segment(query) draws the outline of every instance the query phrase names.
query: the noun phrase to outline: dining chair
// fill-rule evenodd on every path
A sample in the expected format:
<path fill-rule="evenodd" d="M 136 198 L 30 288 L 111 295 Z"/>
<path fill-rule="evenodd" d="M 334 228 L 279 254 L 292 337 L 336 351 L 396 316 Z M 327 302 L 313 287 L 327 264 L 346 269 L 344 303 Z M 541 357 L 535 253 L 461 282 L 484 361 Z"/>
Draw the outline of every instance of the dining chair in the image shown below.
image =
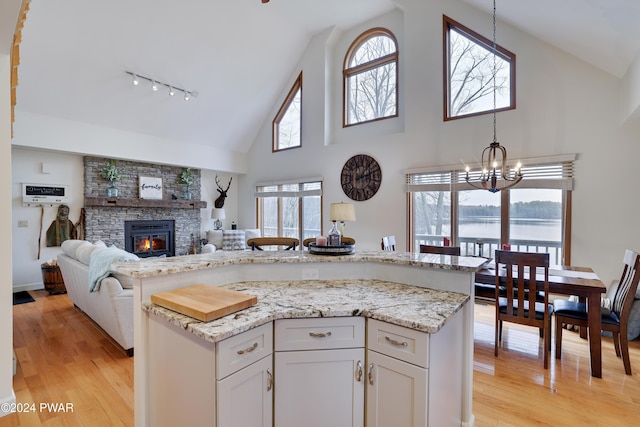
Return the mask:
<path fill-rule="evenodd" d="M 551 340 L 551 314 L 554 308 L 548 303 L 549 285 L 549 253 L 533 253 L 496 250 L 495 255 L 496 272 L 495 287 L 496 313 L 495 336 L 495 354 L 497 358 L 499 345 L 502 339 L 502 325 L 503 321 L 539 328 L 542 334 L 544 353 L 544 369 L 548 369 Z M 500 268 L 506 268 L 506 280 L 502 282 L 500 275 Z M 543 292 L 543 302 L 537 301 L 537 296 L 542 288 Z M 501 284 L 505 289 L 504 295 L 499 292 Z"/>
<path fill-rule="evenodd" d="M 436 254 L 449 255 L 460 256 L 461 251 L 459 246 L 444 246 L 428 245 L 420 244 L 419 251 L 420 249 L 420 253 L 429 253 Z"/>
<path fill-rule="evenodd" d="M 350 237 L 343 236 L 341 239 L 341 242 L 346 245 L 354 245 L 355 243 L 355 239 Z M 309 244 L 311 243 L 315 243 L 316 241 L 316 237 L 310 237 L 312 238 L 307 238 L 303 240 L 303 244 L 302 244 L 304 248 L 308 248 Z"/>
<path fill-rule="evenodd" d="M 640 278 L 638 271 L 640 264 L 640 255 L 634 251 L 626 250 L 623 258 L 624 266 L 618 286 L 616 290 L 611 309 L 601 308 L 601 330 L 610 331 L 613 335 L 614 345 L 617 357 L 622 357 L 626 375 L 632 375 L 630 362 L 627 333 L 629 316 Z M 554 311 L 556 318 L 555 355 L 556 359 L 561 359 L 561 347 L 563 324 L 569 324 L 584 327 L 588 326 L 587 306 L 583 303 L 565 300 L 554 300 Z"/>
<path fill-rule="evenodd" d="M 391 235 L 393 236 L 386 236 L 382 237 L 381 247 L 383 251 L 395 251 L 396 249 L 395 244 L 396 246 L 395 236 Z"/>
<path fill-rule="evenodd" d="M 247 245 L 251 247 L 253 251 L 254 250 L 263 250 L 263 246 L 285 246 L 284 250 L 294 250 L 300 245 L 299 239 L 295 238 L 285 237 L 258 237 L 256 238 L 252 238 L 247 240 Z"/>

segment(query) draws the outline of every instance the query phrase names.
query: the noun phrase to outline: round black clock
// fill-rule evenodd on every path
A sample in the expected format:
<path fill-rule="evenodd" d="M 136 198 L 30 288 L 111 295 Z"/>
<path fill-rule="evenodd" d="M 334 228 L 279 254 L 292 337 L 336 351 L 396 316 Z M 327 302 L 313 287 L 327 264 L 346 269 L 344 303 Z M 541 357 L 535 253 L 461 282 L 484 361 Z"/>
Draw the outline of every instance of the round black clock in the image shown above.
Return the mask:
<path fill-rule="evenodd" d="M 358 154 L 347 160 L 343 167 L 341 174 L 341 186 L 345 194 L 351 199 L 357 201 L 362 201 L 367 200 L 374 196 L 380 187 L 382 179 L 382 174 L 381 169 L 378 163 L 373 157 L 363 154 Z"/>

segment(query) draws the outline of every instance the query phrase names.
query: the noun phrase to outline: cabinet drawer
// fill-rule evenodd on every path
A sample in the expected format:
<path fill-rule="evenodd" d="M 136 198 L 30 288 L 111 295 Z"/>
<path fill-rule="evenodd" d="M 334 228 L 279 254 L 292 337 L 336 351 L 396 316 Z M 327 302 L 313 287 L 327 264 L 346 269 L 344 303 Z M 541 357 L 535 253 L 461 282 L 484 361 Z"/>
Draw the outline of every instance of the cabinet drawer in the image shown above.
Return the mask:
<path fill-rule="evenodd" d="M 364 347 L 364 339 L 365 319 L 361 317 L 337 317 L 333 318 L 280 319 L 275 321 L 275 351 L 309 350 Z"/>
<path fill-rule="evenodd" d="M 229 338 L 216 344 L 216 379 L 222 379 L 239 370 L 272 353 L 273 351 L 273 326 L 271 322 Z"/>
<path fill-rule="evenodd" d="M 408 328 L 390 324 L 372 319 L 368 319 L 367 328 L 367 348 L 378 352 L 413 364 L 421 367 L 428 368 L 428 356 L 429 334 L 413 330 Z"/>

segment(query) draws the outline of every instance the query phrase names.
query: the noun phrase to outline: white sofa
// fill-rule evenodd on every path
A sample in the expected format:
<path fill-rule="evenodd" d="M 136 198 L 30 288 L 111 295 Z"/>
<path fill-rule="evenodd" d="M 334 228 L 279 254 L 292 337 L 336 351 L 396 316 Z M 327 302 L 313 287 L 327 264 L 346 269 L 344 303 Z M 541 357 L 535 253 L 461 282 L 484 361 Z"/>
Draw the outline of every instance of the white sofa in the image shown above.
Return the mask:
<path fill-rule="evenodd" d="M 132 284 L 127 282 L 127 277 L 107 277 L 101 280 L 96 291 L 90 293 L 89 278 L 89 266 L 91 255 L 97 250 L 104 248 L 103 244 L 94 244 L 86 241 L 76 240 L 67 240 L 61 244 L 63 252 L 57 258 L 68 294 L 73 303 L 86 314 L 124 349 L 129 356 L 133 356 L 133 293 Z"/>
<path fill-rule="evenodd" d="M 206 234 L 208 242 L 203 248 L 203 253 L 209 253 L 224 250 L 245 250 L 250 248 L 247 246 L 246 241 L 252 238 L 261 237 L 261 233 L 259 229 L 243 229 L 241 230 L 208 230 Z"/>

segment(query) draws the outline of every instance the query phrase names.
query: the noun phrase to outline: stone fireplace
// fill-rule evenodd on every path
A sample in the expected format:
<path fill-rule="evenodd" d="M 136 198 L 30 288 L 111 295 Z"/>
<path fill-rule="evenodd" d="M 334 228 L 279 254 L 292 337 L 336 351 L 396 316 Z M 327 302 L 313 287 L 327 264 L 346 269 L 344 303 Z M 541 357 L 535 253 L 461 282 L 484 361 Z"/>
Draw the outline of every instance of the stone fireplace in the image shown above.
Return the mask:
<path fill-rule="evenodd" d="M 178 177 L 185 168 L 175 166 L 151 164 L 118 160 L 116 164 L 124 178 L 118 182 L 118 198 L 106 198 L 109 183 L 100 176 L 100 170 L 105 166 L 107 158 L 84 157 L 85 179 L 84 239 L 91 241 L 103 240 L 107 245 L 114 245 L 128 251 L 125 235 L 126 223 L 134 221 L 146 222 L 153 221 L 170 221 L 173 225 L 173 254 L 178 255 L 188 254 L 191 249 L 193 240 L 199 241 L 201 232 L 200 209 L 207 207 L 207 203 L 200 200 L 200 170 L 191 170 L 197 181 L 191 186 L 192 200 L 180 200 L 185 185 L 178 184 Z M 140 176 L 162 178 L 162 200 L 140 199 L 139 194 L 139 180 Z M 143 256 L 158 256 L 154 253 Z"/>

